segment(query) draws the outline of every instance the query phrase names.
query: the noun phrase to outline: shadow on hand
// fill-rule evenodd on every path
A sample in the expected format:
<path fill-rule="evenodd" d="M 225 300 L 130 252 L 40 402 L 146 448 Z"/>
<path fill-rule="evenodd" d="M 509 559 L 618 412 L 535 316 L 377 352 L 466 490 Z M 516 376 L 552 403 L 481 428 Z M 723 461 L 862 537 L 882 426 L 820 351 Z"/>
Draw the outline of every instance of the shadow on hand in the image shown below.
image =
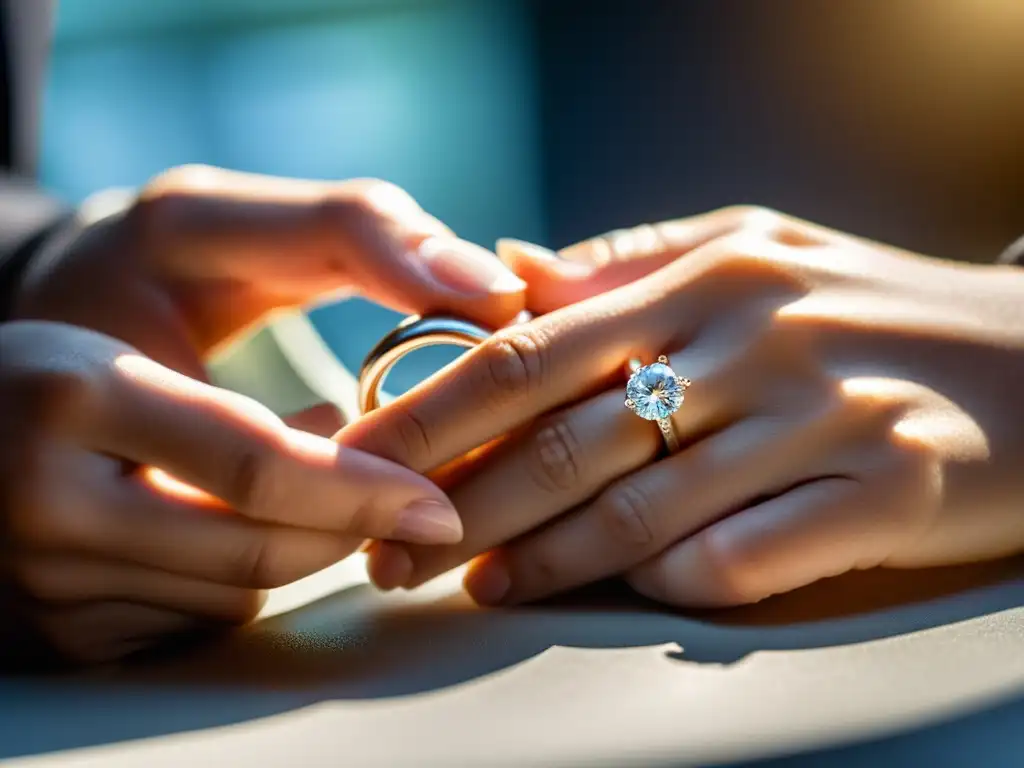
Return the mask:
<path fill-rule="evenodd" d="M 363 585 L 352 587 L 210 643 L 141 658 L 120 668 L 60 682 L 62 705 L 80 713 L 103 709 L 118 716 L 67 717 L 51 711 L 44 737 L 15 721 L 31 722 L 31 702 L 45 682 L 11 679 L 3 686 L 26 703 L 0 731 L 0 758 L 233 724 L 294 710 L 321 702 L 409 696 L 464 683 L 523 663 L 554 647 L 599 648 L 678 647 L 665 654 L 666 673 L 677 663 L 730 665 L 758 651 L 790 651 L 860 643 L 958 622 L 1024 605 L 1024 560 L 1010 560 L 986 565 L 910 572 L 880 571 L 851 574 L 745 608 L 721 612 L 681 615 L 642 601 L 619 584 L 604 584 L 553 602 L 520 609 L 488 611 L 475 608 L 461 593 L 430 603 L 413 604 Z"/>

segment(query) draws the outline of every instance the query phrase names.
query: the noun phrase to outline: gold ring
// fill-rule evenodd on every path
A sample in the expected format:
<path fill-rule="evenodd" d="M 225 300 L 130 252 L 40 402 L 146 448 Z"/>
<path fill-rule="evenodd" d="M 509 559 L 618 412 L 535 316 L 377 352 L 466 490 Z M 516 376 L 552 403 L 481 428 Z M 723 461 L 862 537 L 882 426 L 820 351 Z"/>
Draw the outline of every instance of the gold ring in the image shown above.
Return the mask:
<path fill-rule="evenodd" d="M 437 316 L 431 317 L 412 316 L 406 319 L 380 340 L 367 356 L 362 365 L 359 376 L 359 405 L 361 415 L 380 407 L 380 390 L 387 375 L 398 361 L 407 354 L 418 349 L 440 345 L 473 348 L 490 336 L 491 332 L 470 322 L 452 317 Z"/>
<path fill-rule="evenodd" d="M 626 386 L 625 406 L 642 418 L 657 423 L 669 455 L 679 450 L 680 442 L 672 422 L 671 417 L 681 406 L 685 398 L 685 391 L 691 384 L 690 380 L 679 376 L 670 368 L 668 358 L 662 354 L 653 364 L 644 365 L 638 360 L 629 361 L 631 374 Z"/>

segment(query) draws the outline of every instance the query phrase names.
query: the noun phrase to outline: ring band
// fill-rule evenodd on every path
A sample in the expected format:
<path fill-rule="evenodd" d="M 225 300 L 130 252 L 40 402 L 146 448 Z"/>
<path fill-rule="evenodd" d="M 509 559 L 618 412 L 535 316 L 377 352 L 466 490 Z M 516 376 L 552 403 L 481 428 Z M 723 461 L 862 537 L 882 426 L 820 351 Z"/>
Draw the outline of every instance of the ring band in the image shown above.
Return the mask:
<path fill-rule="evenodd" d="M 413 316 L 406 319 L 379 341 L 366 357 L 361 367 L 359 377 L 359 406 L 361 415 L 380 407 L 380 390 L 387 375 L 397 362 L 408 353 L 418 349 L 440 345 L 473 348 L 490 336 L 491 332 L 474 324 L 457 318 L 440 316 L 428 317 Z"/>
<path fill-rule="evenodd" d="M 625 406 L 643 419 L 656 422 L 669 454 L 676 453 L 681 445 L 670 416 L 679 409 L 685 397 L 685 391 L 691 384 L 690 380 L 676 375 L 670 367 L 668 358 L 662 354 L 653 364 L 642 365 L 638 359 L 630 362 L 630 377 L 627 383 Z"/>

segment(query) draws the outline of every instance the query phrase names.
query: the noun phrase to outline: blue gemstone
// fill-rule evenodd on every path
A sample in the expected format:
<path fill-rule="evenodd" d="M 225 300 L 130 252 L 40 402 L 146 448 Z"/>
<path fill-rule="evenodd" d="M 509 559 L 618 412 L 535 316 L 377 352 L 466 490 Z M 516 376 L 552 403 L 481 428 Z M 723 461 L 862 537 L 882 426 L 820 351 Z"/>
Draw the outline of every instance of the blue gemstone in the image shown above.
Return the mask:
<path fill-rule="evenodd" d="M 632 404 L 631 408 L 640 417 L 649 420 L 655 420 L 667 418 L 679 408 L 684 398 L 683 388 L 672 369 L 660 362 L 638 368 L 631 376 L 627 384 L 626 391 L 627 397 Z"/>

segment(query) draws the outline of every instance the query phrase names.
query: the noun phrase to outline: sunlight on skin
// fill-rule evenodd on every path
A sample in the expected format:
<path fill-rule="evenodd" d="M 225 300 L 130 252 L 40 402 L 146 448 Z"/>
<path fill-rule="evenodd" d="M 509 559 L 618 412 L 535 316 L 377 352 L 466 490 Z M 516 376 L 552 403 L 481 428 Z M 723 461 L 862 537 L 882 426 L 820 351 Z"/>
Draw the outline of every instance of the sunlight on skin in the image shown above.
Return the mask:
<path fill-rule="evenodd" d="M 893 433 L 908 441 L 928 445 L 954 445 L 962 447 L 958 460 L 983 462 L 990 459 L 991 450 L 985 430 L 968 414 L 950 400 L 911 382 L 873 377 L 860 377 L 845 380 L 841 386 L 847 396 L 872 397 L 880 401 L 889 400 L 896 401 L 900 398 L 925 397 L 930 401 L 941 401 L 945 407 L 938 414 L 934 409 L 922 415 L 913 412 L 905 413 L 893 427 Z"/>
<path fill-rule="evenodd" d="M 210 494 L 175 478 L 161 469 L 154 467 L 143 467 L 140 472 L 141 479 L 155 490 L 163 494 L 191 503 L 200 504 L 212 508 L 226 508 L 223 502 Z"/>

